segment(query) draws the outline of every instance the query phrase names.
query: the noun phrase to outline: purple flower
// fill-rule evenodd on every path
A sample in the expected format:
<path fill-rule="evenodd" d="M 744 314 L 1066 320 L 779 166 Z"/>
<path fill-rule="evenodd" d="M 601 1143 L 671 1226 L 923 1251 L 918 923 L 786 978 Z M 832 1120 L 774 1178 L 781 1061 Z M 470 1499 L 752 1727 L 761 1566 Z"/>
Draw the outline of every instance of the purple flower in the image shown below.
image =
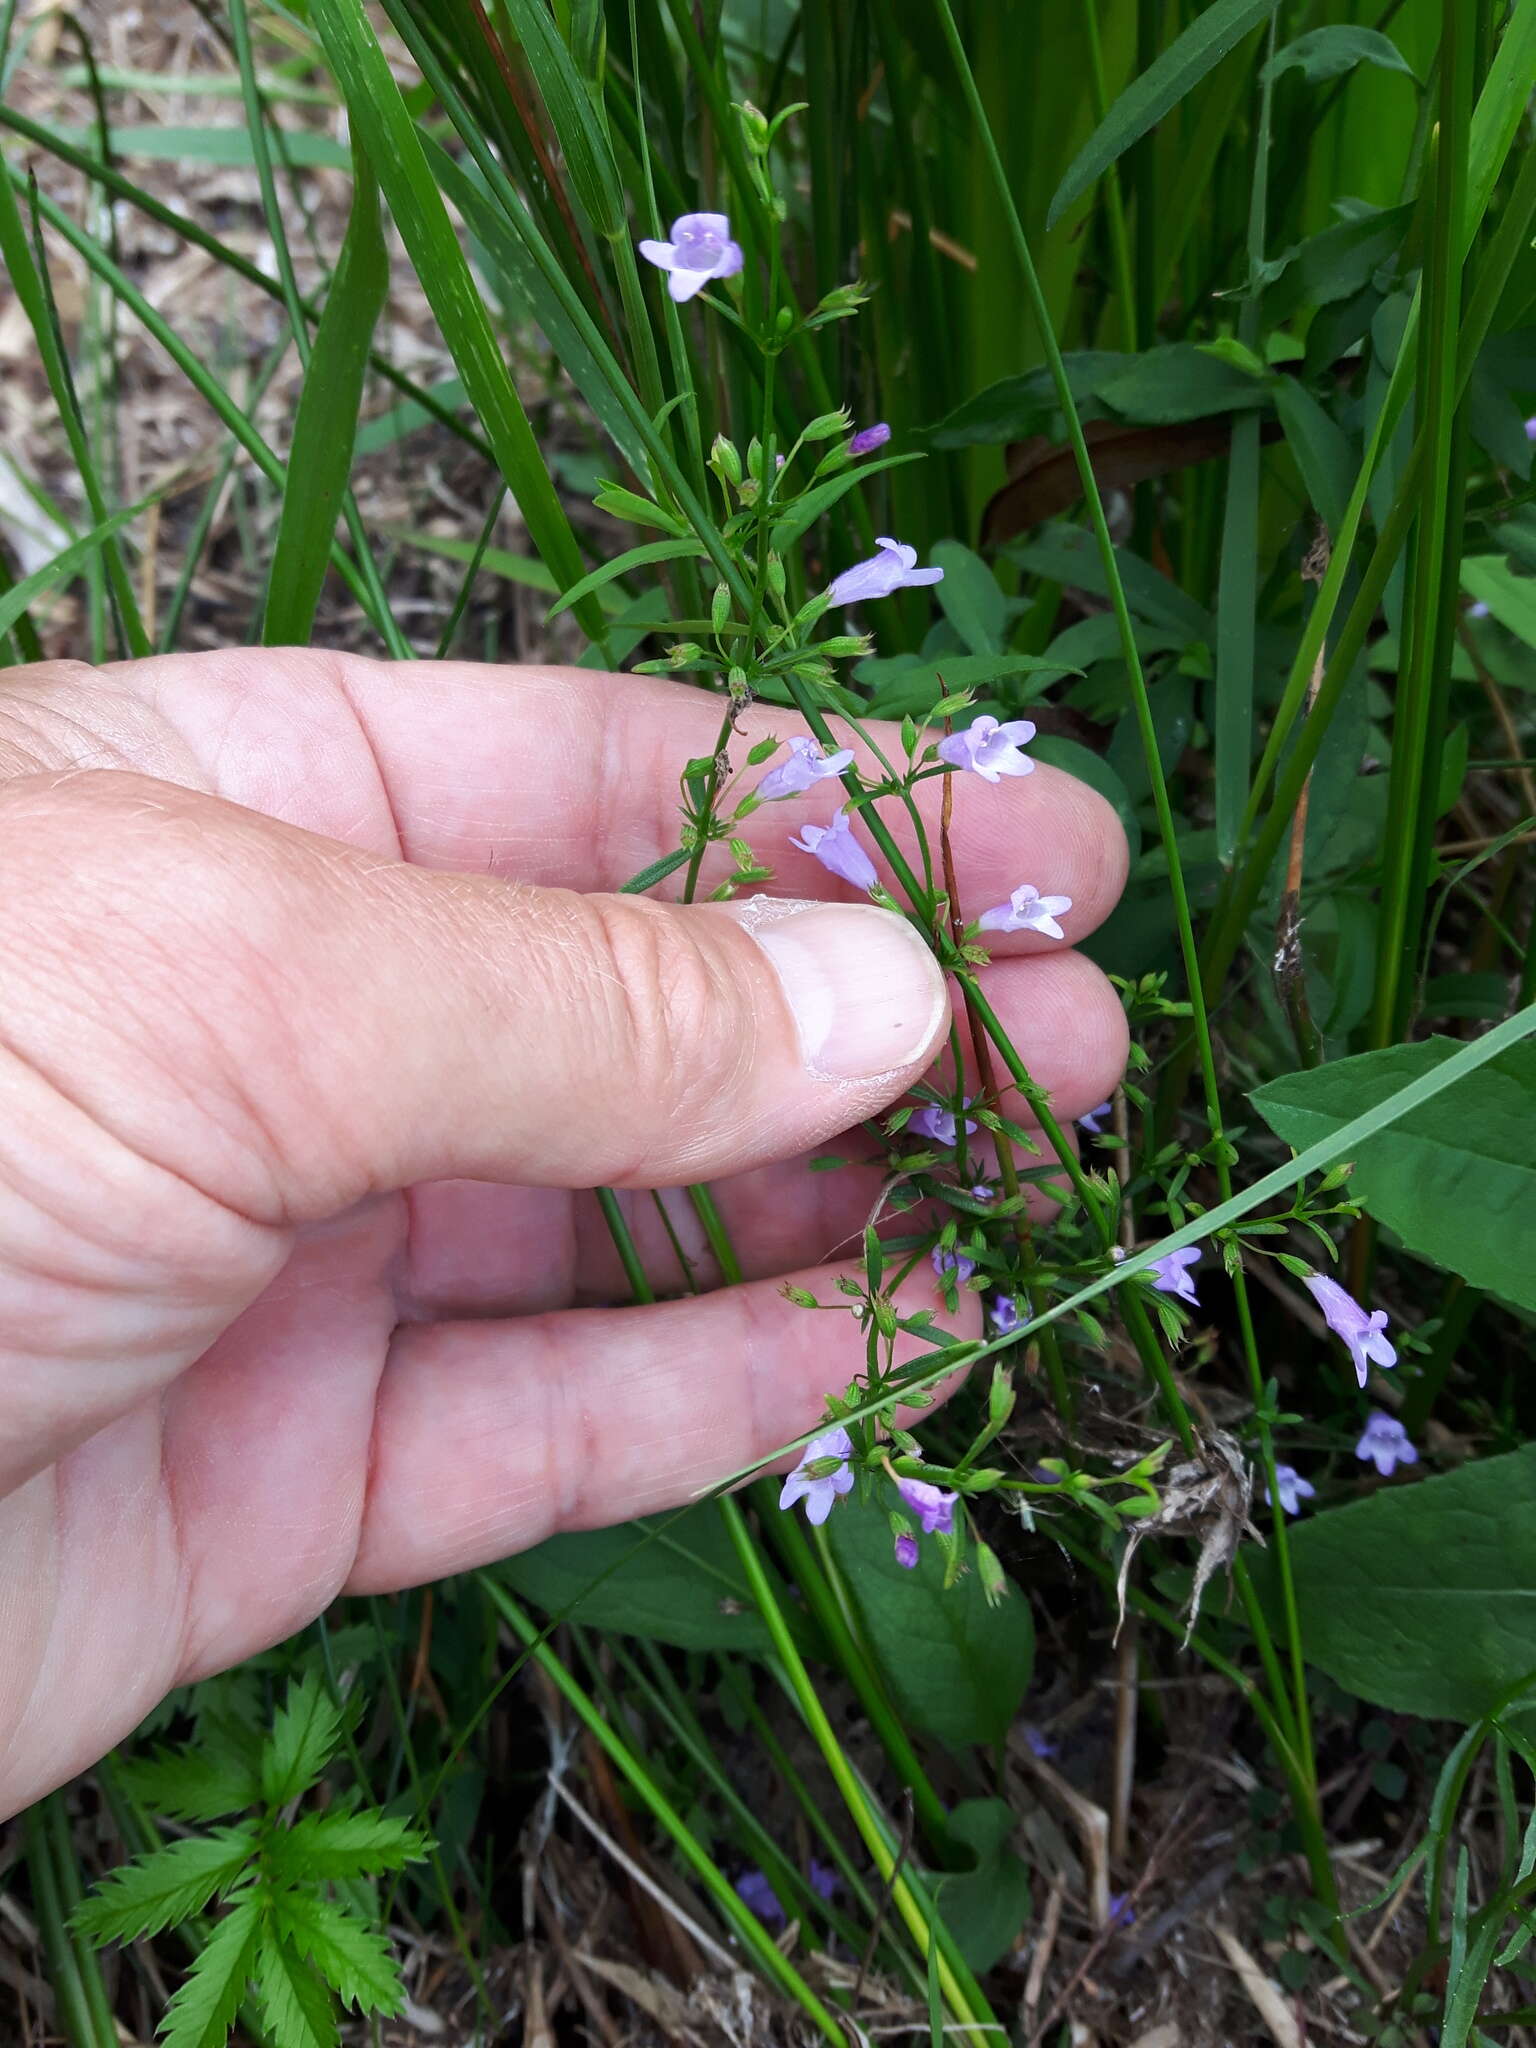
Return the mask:
<path fill-rule="evenodd" d="M 1035 764 L 1019 750 L 1035 737 L 1036 726 L 1026 719 L 1001 723 L 987 714 L 974 720 L 970 726 L 943 739 L 937 747 L 938 756 L 956 768 L 974 772 L 995 785 L 1001 776 L 1019 777 L 1032 773 Z"/>
<path fill-rule="evenodd" d="M 996 1198 L 996 1191 L 992 1184 L 987 1182 L 981 1182 L 970 1187 L 968 1191 L 972 1198 L 980 1202 L 989 1203 Z"/>
<path fill-rule="evenodd" d="M 840 810 L 828 827 L 805 824 L 798 837 L 791 837 L 789 843 L 812 855 L 833 874 L 866 891 L 875 887 L 878 878 L 872 862 L 852 834 L 849 813 Z"/>
<path fill-rule="evenodd" d="M 1384 1310 L 1368 1314 L 1342 1286 L 1326 1276 L 1313 1274 L 1303 1282 L 1322 1310 L 1327 1325 L 1345 1343 L 1354 1364 L 1359 1387 L 1364 1388 L 1367 1382 L 1369 1361 L 1389 1370 L 1397 1361 L 1396 1349 L 1383 1334 L 1389 1317 Z"/>
<path fill-rule="evenodd" d="M 1057 918 L 1072 908 L 1072 900 L 1064 896 L 1041 896 L 1035 886 L 1026 884 L 1014 890 L 1008 903 L 996 906 L 984 912 L 977 921 L 978 929 L 1006 931 L 1032 930 L 1050 938 L 1061 938 L 1065 935 Z"/>
<path fill-rule="evenodd" d="M 1528 441 L 1536 442 L 1536 415 L 1524 421 L 1524 430 Z"/>
<path fill-rule="evenodd" d="M 853 1446 L 846 1430 L 838 1427 L 811 1440 L 805 1448 L 800 1464 L 784 1480 L 779 1501 L 780 1510 L 787 1510 L 803 1499 L 807 1521 L 817 1526 L 826 1521 L 838 1497 L 847 1494 L 854 1486 L 854 1476 L 846 1461 L 852 1456 Z M 817 1475 L 807 1468 L 833 1460 L 839 1461 L 834 1469 Z"/>
<path fill-rule="evenodd" d="M 1155 1261 L 1150 1269 L 1154 1276 L 1153 1285 L 1156 1290 L 1170 1293 L 1195 1306 L 1200 1306 L 1189 1269 L 1197 1264 L 1202 1254 L 1200 1246 L 1190 1246 L 1170 1253 Z"/>
<path fill-rule="evenodd" d="M 1010 1334 L 1021 1327 L 1021 1319 L 1016 1300 L 1011 1296 L 1000 1293 L 993 1297 L 990 1306 L 993 1325 L 998 1334 Z"/>
<path fill-rule="evenodd" d="M 1475 619 L 1481 619 L 1489 616 L 1490 609 L 1487 603 L 1479 600 L 1468 606 L 1466 616 Z"/>
<path fill-rule="evenodd" d="M 1291 1466 L 1283 1463 L 1277 1463 L 1275 1470 L 1277 1489 L 1280 1504 L 1286 1514 L 1294 1516 L 1300 1513 L 1300 1500 L 1314 1498 L 1316 1489 Z M 1270 1499 L 1267 1481 L 1263 1489 L 1266 1502 Z"/>
<path fill-rule="evenodd" d="M 1380 1477 L 1388 1477 L 1397 1466 L 1416 1464 L 1419 1455 L 1401 1423 L 1394 1417 L 1381 1411 L 1373 1410 L 1355 1447 L 1355 1455 L 1359 1460 L 1373 1463 Z"/>
<path fill-rule="evenodd" d="M 891 439 L 891 429 L 887 423 L 880 421 L 860 430 L 853 435 L 847 445 L 847 453 L 852 457 L 863 457 L 884 445 Z"/>
<path fill-rule="evenodd" d="M 887 596 L 900 588 L 935 584 L 944 578 L 943 568 L 918 569 L 916 549 L 888 537 L 877 537 L 877 546 L 881 552 L 841 573 L 829 586 L 829 597 L 834 604 L 847 606 Z"/>
<path fill-rule="evenodd" d="M 1112 1112 L 1112 1100 L 1107 1100 L 1076 1120 L 1080 1128 L 1096 1136 L 1100 1134 L 1102 1129 L 1102 1119 Z"/>
<path fill-rule="evenodd" d="M 935 1247 L 931 1254 L 931 1261 L 934 1270 L 941 1280 L 952 1275 L 957 1284 L 963 1283 L 975 1273 L 975 1262 L 953 1248 Z"/>
<path fill-rule="evenodd" d="M 897 1565 L 906 1570 L 916 1569 L 919 1559 L 919 1545 L 915 1535 L 905 1532 L 895 1537 L 894 1554 Z"/>
<path fill-rule="evenodd" d="M 822 780 L 840 775 L 853 762 L 854 754 L 851 748 L 840 749 L 829 756 L 824 754 L 817 741 L 806 736 L 796 736 L 789 739 L 790 758 L 771 770 L 757 786 L 755 793 L 761 801 L 769 802 L 802 793 Z"/>
<path fill-rule="evenodd" d="M 770 1928 L 782 1928 L 786 1922 L 786 1915 L 767 1877 L 759 1868 L 749 1868 L 735 1882 L 736 1893 L 760 1921 Z"/>
<path fill-rule="evenodd" d="M 952 1146 L 956 1143 L 959 1121 L 954 1113 L 937 1104 L 925 1103 L 909 1119 L 908 1128 L 930 1138 L 940 1145 Z M 975 1121 L 967 1117 L 964 1121 L 966 1135 L 974 1133 L 978 1127 Z M 971 1098 L 967 1098 L 964 1107 L 970 1107 Z"/>
<path fill-rule="evenodd" d="M 1036 1725 L 1027 1722 L 1022 1725 L 1022 1731 L 1027 1745 L 1032 1755 L 1041 1760 L 1047 1760 L 1058 1754 L 1058 1747 L 1050 1741 Z"/>
<path fill-rule="evenodd" d="M 715 213 L 691 213 L 679 217 L 672 223 L 670 242 L 643 239 L 638 242 L 639 251 L 648 261 L 668 273 L 668 291 L 674 302 L 692 299 L 711 279 L 731 277 L 743 268 L 743 254 L 739 245 L 730 238 L 730 224 L 727 215 Z"/>
<path fill-rule="evenodd" d="M 1110 1893 L 1108 1903 L 1109 1911 L 1107 1924 L 1111 1927 L 1127 1927 L 1134 1923 L 1136 1915 L 1128 1894 L 1120 1893 Z"/>
<path fill-rule="evenodd" d="M 928 1482 L 900 1476 L 897 1481 L 897 1488 L 905 1505 L 916 1515 L 924 1534 L 943 1533 L 953 1533 L 954 1510 L 959 1497 L 957 1492 L 943 1489 Z"/>
<path fill-rule="evenodd" d="M 809 1883 L 813 1891 L 824 1900 L 831 1900 L 836 1894 L 838 1887 L 838 1879 L 835 1869 L 812 1856 L 809 1861 L 808 1870 Z"/>

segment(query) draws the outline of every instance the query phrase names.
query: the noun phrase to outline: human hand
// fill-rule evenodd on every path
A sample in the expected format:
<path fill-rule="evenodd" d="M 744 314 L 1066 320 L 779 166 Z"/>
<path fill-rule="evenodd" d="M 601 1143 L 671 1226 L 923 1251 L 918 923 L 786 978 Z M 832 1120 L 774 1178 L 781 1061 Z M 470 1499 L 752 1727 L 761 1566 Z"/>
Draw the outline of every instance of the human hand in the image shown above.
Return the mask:
<path fill-rule="evenodd" d="M 786 1276 L 825 1293 L 875 1197 L 878 1168 L 808 1175 L 803 1154 L 898 1098 L 941 1050 L 950 1015 L 938 968 L 900 919 L 861 903 L 788 838 L 836 810 L 836 787 L 762 808 L 746 824 L 783 897 L 820 901 L 747 928 L 762 913 L 605 894 L 675 845 L 679 765 L 714 748 L 720 704 L 692 689 L 588 672 L 376 663 L 320 653 L 245 651 L 90 668 L 47 663 L 0 677 L 0 1559 L 0 1817 L 90 1764 L 172 1687 L 226 1666 L 304 1626 L 339 1593 L 395 1590 L 505 1555 L 563 1529 L 602 1525 L 675 1504 L 803 1432 L 863 1362 L 854 1320 L 806 1314 L 779 1293 Z M 952 836 L 967 915 L 1028 880 L 1073 898 L 1069 938 L 1092 930 L 1119 895 L 1126 854 L 1114 813 L 1085 786 L 1046 767 L 997 788 L 957 776 Z M 1102 1099 L 1124 1064 L 1121 1006 L 1088 961 L 1026 934 L 1000 939 L 986 989 L 1036 1079 L 1068 1119 Z M 709 1180 L 745 1265 L 743 1284 L 673 1302 L 608 1310 L 625 1283 L 590 1187 L 616 1186 L 649 1271 L 682 1277 L 648 1189 Z M 667 1209 L 705 1288 L 719 1283 L 684 1198 Z M 743 719 L 745 741 L 800 729 L 791 715 L 761 707 Z"/>

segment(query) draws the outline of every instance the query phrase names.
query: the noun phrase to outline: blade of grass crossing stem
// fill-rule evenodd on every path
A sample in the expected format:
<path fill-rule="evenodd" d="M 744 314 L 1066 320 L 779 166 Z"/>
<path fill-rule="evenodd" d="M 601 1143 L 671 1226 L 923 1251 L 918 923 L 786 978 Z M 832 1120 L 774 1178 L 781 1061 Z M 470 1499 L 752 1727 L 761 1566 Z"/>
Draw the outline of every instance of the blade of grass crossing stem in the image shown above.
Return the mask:
<path fill-rule="evenodd" d="M 1447 647 L 1445 609 L 1460 610 L 1459 576 L 1444 582 L 1456 439 L 1458 336 L 1462 303 L 1460 225 L 1465 203 L 1466 163 L 1476 9 L 1465 0 L 1443 0 L 1439 66 L 1439 125 L 1432 154 L 1434 201 L 1422 288 L 1424 309 L 1419 404 L 1424 449 L 1409 608 L 1408 662 L 1399 680 L 1394 716 L 1372 1033 L 1375 1046 L 1391 1043 L 1402 1027 L 1425 905 L 1423 889 L 1412 901 L 1422 789 L 1425 779 L 1438 781 L 1440 738 L 1434 731 L 1434 705 L 1444 706 L 1434 662 Z"/>
<path fill-rule="evenodd" d="M 381 180 L 395 222 L 503 476 L 518 505 L 534 545 L 564 589 L 577 581 L 584 569 L 578 544 L 541 454 L 440 193 L 429 171 L 413 121 L 360 0 L 314 0 L 312 16 L 355 126 Z M 607 644 L 603 613 L 587 600 L 576 609 L 579 623 L 595 645 Z"/>
<path fill-rule="evenodd" d="M 298 644 L 308 641 L 326 569 L 330 545 L 347 487 L 373 332 L 388 289 L 388 259 L 382 231 L 377 181 L 365 153 L 355 148 L 352 205 L 340 256 L 328 291 L 301 390 L 288 462 L 288 475 L 268 585 L 262 632 L 265 645 Z"/>
<path fill-rule="evenodd" d="M 1218 859 L 1227 867 L 1233 860 L 1245 807 L 1252 752 L 1261 450 L 1261 424 L 1257 410 L 1240 415 L 1233 424 L 1221 550 L 1216 631 L 1216 690 L 1214 720 L 1215 817 Z M 1261 328 L 1260 271 L 1265 252 L 1272 100 L 1271 77 L 1267 62 L 1262 75 L 1248 235 L 1248 282 L 1238 321 L 1238 340 L 1256 352 Z M 1266 60 L 1274 57 L 1276 17 L 1271 15 L 1266 38 Z"/>
<path fill-rule="evenodd" d="M 38 598 L 69 579 L 97 557 L 118 531 L 154 501 L 151 497 L 117 512 L 63 549 L 51 561 L 14 584 L 0 596 L 0 638 L 12 630 L 25 615 L 29 606 Z"/>
<path fill-rule="evenodd" d="M 1280 0 L 1219 0 L 1199 12 L 1186 30 L 1115 100 L 1107 115 L 1069 167 L 1052 200 L 1046 219 L 1046 230 L 1053 228 L 1067 208 L 1093 185 L 1100 176 L 1184 99 L 1239 41 L 1273 13 Z"/>
<path fill-rule="evenodd" d="M 89 268 L 105 281 L 163 349 L 278 490 L 285 488 L 286 470 L 247 416 L 232 400 L 219 381 L 97 243 L 45 196 L 38 194 L 38 206 L 49 223 L 79 253 Z M 387 622 L 376 613 L 367 584 L 343 550 L 333 544 L 332 559 L 373 625 L 387 638 Z M 7 182 L 14 182 L 21 174 L 10 168 Z"/>
<path fill-rule="evenodd" d="M 95 527 L 101 527 L 109 519 L 109 507 L 96 471 L 45 281 L 37 264 L 18 201 L 17 188 L 26 184 L 25 175 L 0 158 L 0 240 L 0 261 L 31 328 L 43 368 L 69 444 L 71 454 Z M 143 655 L 151 651 L 115 530 L 104 548 L 104 562 L 118 610 L 128 655 Z M 50 210 L 38 201 L 46 218 Z"/>
<path fill-rule="evenodd" d="M 793 1696 L 851 1817 L 889 1890 L 895 1907 L 925 1956 L 939 1956 L 936 1965 L 945 2001 L 962 2038 L 970 2032 L 984 2038 L 997 2032 L 996 2022 L 974 1978 L 953 1949 L 941 1924 L 931 1923 L 931 1909 L 911 1873 L 898 1868 L 887 1830 L 873 1811 L 863 1785 L 848 1760 L 809 1677 L 737 1501 L 728 1495 L 718 1503 L 752 1594 L 770 1634 Z"/>
<path fill-rule="evenodd" d="M 708 1892 L 714 1906 L 761 1969 L 812 2020 L 826 2040 L 844 2048 L 847 2037 L 838 2020 L 789 1962 L 669 1801 L 646 1766 L 603 1715 L 506 1588 L 487 1578 L 483 1582 L 489 1599 L 667 1835 Z"/>

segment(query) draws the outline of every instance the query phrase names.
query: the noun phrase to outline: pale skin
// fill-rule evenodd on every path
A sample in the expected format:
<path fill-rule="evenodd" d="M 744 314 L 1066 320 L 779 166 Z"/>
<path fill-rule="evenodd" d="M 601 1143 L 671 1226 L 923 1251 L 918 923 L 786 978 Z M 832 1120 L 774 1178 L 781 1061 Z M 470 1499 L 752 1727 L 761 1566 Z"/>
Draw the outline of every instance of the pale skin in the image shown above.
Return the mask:
<path fill-rule="evenodd" d="M 814 1060 L 773 957 L 732 912 L 606 894 L 676 844 L 679 765 L 714 748 L 720 705 L 696 690 L 585 671 L 383 664 L 305 651 L 244 651 L 91 668 L 52 663 L 0 675 L 0 1817 L 90 1765 L 171 1689 L 299 1630 L 339 1594 L 393 1591 L 509 1554 L 559 1530 L 606 1524 L 682 1502 L 805 1433 L 863 1361 L 856 1323 L 786 1303 L 786 1277 L 829 1299 L 879 1184 L 878 1168 L 811 1176 L 805 1155 L 901 1097 L 942 1052 L 950 1015 L 938 970 L 876 911 L 809 911 L 769 929 L 836 936 L 842 963 L 883 944 L 869 999 Z M 1044 766 L 999 787 L 957 777 L 953 835 L 961 896 L 972 917 L 1025 881 L 1072 898 L 1069 943 L 1105 917 L 1124 882 L 1125 848 L 1111 810 L 1086 787 Z M 1124 1065 L 1125 1029 L 1113 990 L 1070 946 L 1022 934 L 998 939 L 986 991 L 1061 1119 L 1101 1103 Z M 709 1181 L 744 1263 L 744 1284 L 720 1288 L 682 1195 L 666 1197 L 705 1293 L 648 1307 L 603 1307 L 626 1293 L 591 1187 L 619 1187 L 647 1268 L 675 1292 L 682 1279 L 647 1189 Z M 761 810 L 747 828 L 784 897 L 852 905 L 858 895 L 786 842 L 805 823 L 828 824 L 842 795 L 835 783 Z M 803 730 L 788 713 L 757 708 L 736 745 Z M 860 1031 L 889 1052 L 855 1073 Z M 908 1299 L 940 1306 L 922 1273 Z M 975 1328 L 972 1299 L 949 1327 Z"/>

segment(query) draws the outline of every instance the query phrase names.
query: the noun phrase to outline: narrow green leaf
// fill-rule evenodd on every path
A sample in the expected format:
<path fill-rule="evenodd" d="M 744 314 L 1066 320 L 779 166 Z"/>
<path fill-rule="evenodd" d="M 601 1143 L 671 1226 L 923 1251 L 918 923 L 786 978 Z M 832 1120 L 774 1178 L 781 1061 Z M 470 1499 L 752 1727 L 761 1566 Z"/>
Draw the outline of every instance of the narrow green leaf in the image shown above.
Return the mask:
<path fill-rule="evenodd" d="M 338 2018 L 331 1993 L 315 1972 L 287 1943 L 267 1938 L 262 1941 L 255 1961 L 255 1989 L 263 2016 L 278 2048 L 334 2048 L 339 2039 Z"/>
<path fill-rule="evenodd" d="M 564 590 L 579 580 L 584 570 L 576 540 L 552 482 L 440 194 L 428 168 L 417 129 L 360 0 L 313 0 L 312 16 L 347 103 L 352 123 L 377 171 L 395 221 L 504 478 L 521 511 L 534 544 Z M 588 599 L 575 608 L 584 630 L 595 642 L 604 639 L 603 613 Z"/>
<path fill-rule="evenodd" d="M 0 598 L 0 636 L 8 631 L 36 599 L 72 576 L 101 549 L 105 543 L 153 500 L 145 499 L 110 516 L 62 550 L 50 562 L 14 584 Z"/>
<path fill-rule="evenodd" d="M 214 1895 L 232 1885 L 250 1860 L 255 1847 L 252 1827 L 242 1826 L 171 1841 L 110 1872 L 72 1914 L 72 1927 L 95 1943 L 142 1939 L 202 1912 Z"/>
<path fill-rule="evenodd" d="M 310 1674 L 290 1686 L 283 1705 L 278 1711 L 262 1755 L 262 1796 L 270 1807 L 279 1808 L 297 1797 L 316 1781 L 340 1741 L 341 1717 L 320 1676 Z"/>
<path fill-rule="evenodd" d="M 279 1892 L 272 1901 L 273 1920 L 296 1951 L 311 1962 L 346 2004 L 364 2012 L 399 2013 L 405 2000 L 398 1966 L 383 1937 L 328 1901 L 308 1893 Z"/>
<path fill-rule="evenodd" d="M 1192 91 L 1226 54 L 1273 12 L 1279 0 L 1219 0 L 1199 12 L 1188 28 L 1121 94 L 1067 171 L 1047 213 L 1047 229 L 1053 228 L 1066 209 L 1136 142 Z"/>
<path fill-rule="evenodd" d="M 247 1897 L 222 1919 L 191 1965 L 187 1976 L 169 2003 L 161 2023 L 164 2048 L 227 2048 L 228 2036 L 254 1966 L 260 1940 L 262 1907 L 257 1899 Z"/>
<path fill-rule="evenodd" d="M 388 288 L 388 258 L 381 227 L 377 181 L 364 153 L 355 151 L 352 207 L 339 261 L 325 302 L 299 400 L 263 620 L 262 638 L 265 645 L 300 645 L 308 642 L 351 467 L 355 429 L 363 394 L 374 328 Z"/>
<path fill-rule="evenodd" d="M 890 457 L 839 473 L 821 484 L 815 485 L 789 507 L 772 528 L 771 545 L 776 552 L 785 553 L 828 511 L 849 491 L 872 475 L 881 471 L 924 459 L 922 453 L 909 453 Z"/>
<path fill-rule="evenodd" d="M 617 578 L 636 568 L 666 561 L 689 557 L 701 558 L 706 552 L 700 542 L 692 538 L 669 540 L 645 544 L 632 549 L 591 571 L 565 593 L 546 615 L 551 619 Z"/>
<path fill-rule="evenodd" d="M 1316 512 L 1330 536 L 1337 533 L 1342 525 L 1357 464 L 1346 435 L 1312 393 L 1295 377 L 1277 378 L 1274 393 L 1281 426 Z"/>
<path fill-rule="evenodd" d="M 579 211 L 600 238 L 614 237 L 625 231 L 624 203 L 609 141 L 546 0 L 507 0 L 507 11 L 549 115 Z"/>

